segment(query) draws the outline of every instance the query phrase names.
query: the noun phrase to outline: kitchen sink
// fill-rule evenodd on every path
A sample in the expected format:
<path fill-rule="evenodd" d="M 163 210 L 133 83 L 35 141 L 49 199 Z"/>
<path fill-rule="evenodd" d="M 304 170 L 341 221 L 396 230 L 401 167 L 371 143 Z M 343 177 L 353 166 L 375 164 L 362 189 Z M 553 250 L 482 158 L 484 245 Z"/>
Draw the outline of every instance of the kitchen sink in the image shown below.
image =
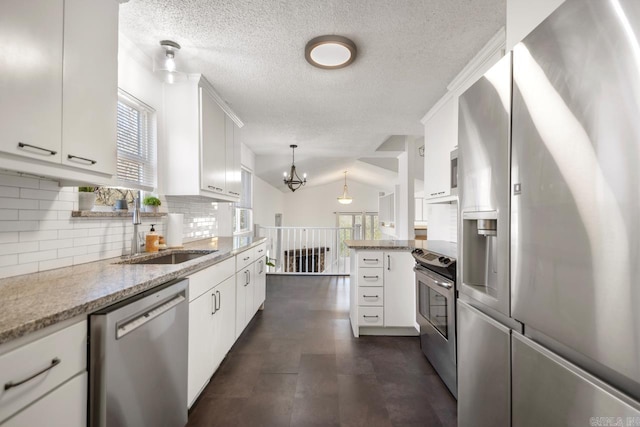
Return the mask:
<path fill-rule="evenodd" d="M 121 262 L 120 264 L 178 264 L 195 259 L 217 251 L 213 250 L 212 251 L 194 252 L 180 252 L 163 255 L 150 258 L 134 259 L 129 260 Z"/>

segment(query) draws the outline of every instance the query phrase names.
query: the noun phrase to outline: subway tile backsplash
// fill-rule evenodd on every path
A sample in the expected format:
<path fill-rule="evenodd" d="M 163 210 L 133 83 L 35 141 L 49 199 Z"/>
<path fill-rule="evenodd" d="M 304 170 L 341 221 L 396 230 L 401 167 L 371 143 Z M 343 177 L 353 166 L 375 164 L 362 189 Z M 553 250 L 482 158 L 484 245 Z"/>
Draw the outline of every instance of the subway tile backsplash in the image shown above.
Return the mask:
<path fill-rule="evenodd" d="M 60 187 L 56 181 L 31 177 L 8 171 L 0 171 L 0 278 L 53 269 L 120 256 L 129 252 L 133 229 L 131 218 L 71 218 L 71 211 L 78 208 L 77 187 Z M 184 242 L 218 236 L 218 205 L 201 198 L 179 197 L 167 197 L 163 211 L 184 213 Z M 152 222 L 160 234 L 164 234 L 164 221 L 159 218 L 144 218 L 139 231 L 148 231 Z"/>

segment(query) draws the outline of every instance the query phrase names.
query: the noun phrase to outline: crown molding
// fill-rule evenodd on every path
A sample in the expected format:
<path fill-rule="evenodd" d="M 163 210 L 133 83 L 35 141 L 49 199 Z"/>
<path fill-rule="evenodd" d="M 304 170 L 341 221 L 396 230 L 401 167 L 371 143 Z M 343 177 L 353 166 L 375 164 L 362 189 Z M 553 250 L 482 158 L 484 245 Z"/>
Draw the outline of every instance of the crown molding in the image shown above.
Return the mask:
<path fill-rule="evenodd" d="M 473 78 L 478 78 L 479 73 L 493 57 L 496 53 L 500 52 L 502 57 L 506 44 L 506 34 L 505 27 L 502 27 L 481 49 L 454 78 L 447 86 L 447 91 L 429 110 L 421 120 L 423 125 L 445 105 L 456 93 L 459 89 L 463 87 Z"/>
<path fill-rule="evenodd" d="M 224 100 L 215 89 L 213 85 L 206 79 L 204 75 L 200 74 L 191 74 L 187 76 L 189 80 L 196 81 L 213 97 L 216 102 L 220 107 L 236 124 L 240 128 L 244 127 L 244 123 L 228 104 Z"/>

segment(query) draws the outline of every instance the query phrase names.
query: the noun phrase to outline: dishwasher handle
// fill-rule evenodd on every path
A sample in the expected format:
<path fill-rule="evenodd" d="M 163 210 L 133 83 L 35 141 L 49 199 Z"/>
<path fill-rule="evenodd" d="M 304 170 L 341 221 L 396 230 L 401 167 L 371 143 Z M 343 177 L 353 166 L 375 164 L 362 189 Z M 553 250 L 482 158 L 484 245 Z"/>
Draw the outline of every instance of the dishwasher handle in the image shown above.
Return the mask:
<path fill-rule="evenodd" d="M 117 325 L 116 335 L 116 339 L 120 339 L 147 323 L 173 308 L 186 300 L 185 291 L 180 292 L 167 300 L 149 308 L 144 310 L 142 313 L 127 321 L 121 324 Z"/>

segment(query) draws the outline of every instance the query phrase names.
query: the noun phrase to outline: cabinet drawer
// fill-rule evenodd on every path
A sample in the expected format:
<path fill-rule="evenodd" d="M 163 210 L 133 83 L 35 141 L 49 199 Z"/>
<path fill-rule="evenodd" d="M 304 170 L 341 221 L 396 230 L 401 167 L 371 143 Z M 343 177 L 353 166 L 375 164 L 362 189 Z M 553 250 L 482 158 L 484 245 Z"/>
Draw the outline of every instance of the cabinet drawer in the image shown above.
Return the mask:
<path fill-rule="evenodd" d="M 230 277 L 235 273 L 235 258 L 232 257 L 228 259 L 193 274 L 188 277 L 189 281 L 189 302 L 194 300 L 207 291 Z"/>
<path fill-rule="evenodd" d="M 85 320 L 0 356 L 0 422 L 33 402 L 75 375 L 86 370 L 87 338 L 87 321 Z M 9 383 L 18 383 L 33 376 L 33 379 L 16 386 L 5 389 Z M 41 375 L 34 375 L 42 371 Z"/>
<path fill-rule="evenodd" d="M 77 376 L 35 403 L 6 422 L 2 427 L 47 426 L 48 427 L 86 427 L 87 419 L 87 393 L 88 373 L 85 372 Z"/>
<path fill-rule="evenodd" d="M 383 279 L 384 273 L 382 268 L 360 268 L 358 272 L 358 286 L 360 287 L 364 286 L 365 287 L 383 287 Z"/>
<path fill-rule="evenodd" d="M 266 255 L 266 243 L 263 243 L 253 248 L 253 260 L 256 261 L 260 259 L 263 259 Z"/>
<path fill-rule="evenodd" d="M 383 299 L 384 301 L 383 293 L 383 289 L 379 287 L 358 287 L 358 306 L 383 306 Z"/>
<path fill-rule="evenodd" d="M 366 251 L 364 252 L 358 252 L 358 267 L 383 267 L 383 252 L 372 252 Z"/>
<path fill-rule="evenodd" d="M 359 317 L 359 326 L 384 326 L 383 307 L 358 307 Z"/>
<path fill-rule="evenodd" d="M 237 254 L 235 258 L 236 258 L 236 272 L 240 271 L 249 265 L 255 260 L 254 252 L 253 248 Z"/>

